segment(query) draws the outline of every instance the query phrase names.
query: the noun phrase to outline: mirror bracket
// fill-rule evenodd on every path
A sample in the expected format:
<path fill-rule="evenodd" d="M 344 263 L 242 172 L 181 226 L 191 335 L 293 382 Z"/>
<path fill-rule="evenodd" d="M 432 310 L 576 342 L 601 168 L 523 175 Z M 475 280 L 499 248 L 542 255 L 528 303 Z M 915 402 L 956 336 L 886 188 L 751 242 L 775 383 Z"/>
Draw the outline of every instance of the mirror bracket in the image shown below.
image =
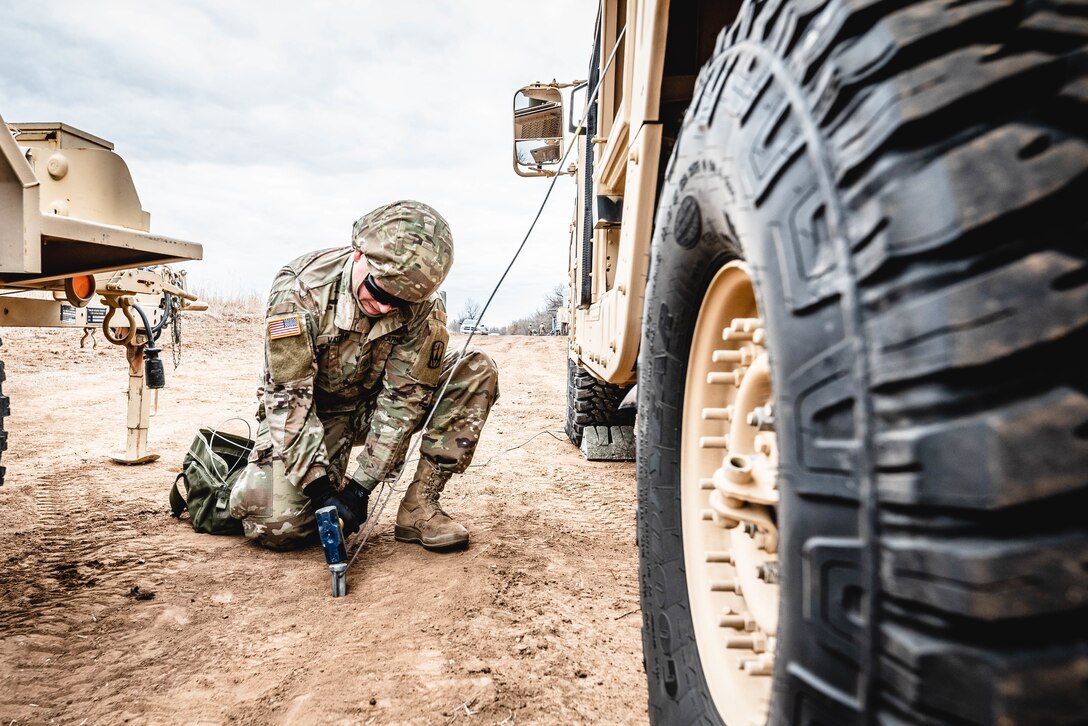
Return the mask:
<path fill-rule="evenodd" d="M 521 168 L 515 159 L 513 166 L 516 174 L 522 177 L 551 177 L 565 175 L 574 176 L 577 172 L 577 165 L 572 162 L 567 169 L 558 171 L 534 167 Z"/>
<path fill-rule="evenodd" d="M 551 82 L 545 83 L 538 81 L 524 86 L 522 90 L 533 90 L 550 88 L 561 89 L 586 85 L 588 81 L 582 80 L 577 80 L 569 82 L 559 82 L 554 79 Z"/>

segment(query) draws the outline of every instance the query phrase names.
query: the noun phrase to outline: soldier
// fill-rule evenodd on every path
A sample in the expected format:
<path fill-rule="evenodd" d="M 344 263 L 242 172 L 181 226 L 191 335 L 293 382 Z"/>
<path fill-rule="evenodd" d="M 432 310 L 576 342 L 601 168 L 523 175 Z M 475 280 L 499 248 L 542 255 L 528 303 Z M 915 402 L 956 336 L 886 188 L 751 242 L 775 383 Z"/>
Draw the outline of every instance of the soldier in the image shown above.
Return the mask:
<path fill-rule="evenodd" d="M 419 464 L 398 508 L 394 538 L 436 549 L 467 544 L 468 530 L 445 514 L 438 499 L 451 475 L 465 471 L 471 460 L 483 425 L 498 394 L 497 367 L 486 353 L 470 349 L 455 367 L 456 353 L 448 353 L 445 304 L 436 292 L 453 262 L 453 246 L 448 224 L 433 208 L 415 201 L 399 201 L 373 211 L 355 222 L 351 247 L 324 250 L 301 256 L 282 269 L 273 283 L 267 310 L 263 380 L 258 392 L 258 432 L 249 463 L 231 494 L 231 514 L 242 520 L 246 537 L 278 550 L 304 544 L 315 531 L 314 510 L 335 505 L 349 535 L 366 520 L 368 496 L 378 484 L 394 477 L 404 464 L 412 433 L 420 428 L 431 409 L 435 410 L 421 441 Z M 352 445 L 362 446 L 356 470 L 348 478 L 346 470 Z M 437 405 L 433 398 L 447 379 L 451 382 Z"/>

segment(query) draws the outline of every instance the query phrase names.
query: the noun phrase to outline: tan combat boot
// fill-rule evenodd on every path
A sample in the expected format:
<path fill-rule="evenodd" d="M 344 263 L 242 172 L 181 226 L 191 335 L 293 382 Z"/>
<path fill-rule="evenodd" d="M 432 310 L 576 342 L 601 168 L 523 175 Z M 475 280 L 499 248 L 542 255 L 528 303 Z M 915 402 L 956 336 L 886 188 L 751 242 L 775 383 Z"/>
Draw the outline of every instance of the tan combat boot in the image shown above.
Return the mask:
<path fill-rule="evenodd" d="M 427 462 L 421 460 L 413 480 L 406 491 L 398 510 L 394 534 L 397 541 L 418 543 L 427 548 L 442 549 L 468 544 L 469 532 L 465 527 L 451 519 L 439 505 L 438 498 L 450 476 L 449 472 L 442 472 L 435 469 Z"/>

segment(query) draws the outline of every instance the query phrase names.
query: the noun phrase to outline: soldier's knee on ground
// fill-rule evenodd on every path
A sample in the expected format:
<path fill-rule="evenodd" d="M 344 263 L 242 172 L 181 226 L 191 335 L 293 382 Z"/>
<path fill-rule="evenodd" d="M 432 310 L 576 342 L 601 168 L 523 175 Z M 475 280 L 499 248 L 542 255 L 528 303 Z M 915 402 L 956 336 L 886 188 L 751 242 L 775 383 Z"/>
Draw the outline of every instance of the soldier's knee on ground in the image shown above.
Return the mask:
<path fill-rule="evenodd" d="M 315 518 L 312 505 L 307 497 L 284 477 L 280 463 L 267 461 L 250 462 L 233 488 L 230 499 L 231 516 L 242 521 L 244 536 L 262 546 L 279 550 L 299 548 L 311 542 L 316 530 Z"/>

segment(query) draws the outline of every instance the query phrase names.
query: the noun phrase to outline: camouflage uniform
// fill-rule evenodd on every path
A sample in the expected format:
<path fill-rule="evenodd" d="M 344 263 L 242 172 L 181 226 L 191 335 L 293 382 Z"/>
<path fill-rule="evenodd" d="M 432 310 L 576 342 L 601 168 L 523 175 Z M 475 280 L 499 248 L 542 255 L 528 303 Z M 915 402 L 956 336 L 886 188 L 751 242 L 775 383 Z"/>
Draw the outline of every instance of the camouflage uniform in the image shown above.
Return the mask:
<path fill-rule="evenodd" d="M 491 358 L 479 350 L 469 350 L 455 368 L 456 353 L 447 353 L 448 334 L 443 302 L 424 279 L 433 272 L 420 268 L 418 280 L 402 272 L 392 280 L 381 277 L 386 260 L 372 247 L 377 241 L 393 260 L 412 259 L 409 229 L 417 224 L 446 225 L 436 213 L 416 212 L 395 225 L 367 226 L 368 215 L 356 223 L 354 241 L 357 248 L 363 235 L 380 234 L 388 236 L 371 240 L 366 265 L 388 291 L 405 299 L 426 298 L 377 318 L 363 314 L 352 288 L 353 247 L 325 250 L 298 257 L 279 272 L 270 292 L 265 329 L 265 363 L 259 400 L 257 441 L 250 463 L 231 496 L 232 515 L 242 520 L 246 536 L 274 549 L 297 546 L 314 532 L 314 514 L 303 487 L 326 473 L 338 487 L 345 479 L 351 447 L 362 446 L 352 478 L 368 491 L 397 474 L 403 465 L 412 433 L 419 429 L 431 408 L 438 387 L 452 378 L 424 434 L 420 449 L 421 464 L 446 474 L 463 472 L 471 462 L 483 424 L 498 394 L 497 370 Z"/>

